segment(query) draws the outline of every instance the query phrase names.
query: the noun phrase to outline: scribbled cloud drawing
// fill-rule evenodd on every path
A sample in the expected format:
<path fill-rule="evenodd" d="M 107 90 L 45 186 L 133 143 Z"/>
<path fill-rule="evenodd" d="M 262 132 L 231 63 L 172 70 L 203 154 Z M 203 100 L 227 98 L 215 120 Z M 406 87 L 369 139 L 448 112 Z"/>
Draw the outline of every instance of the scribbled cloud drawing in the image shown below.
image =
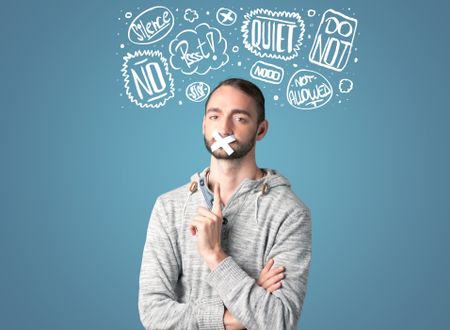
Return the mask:
<path fill-rule="evenodd" d="M 299 13 L 282 11 L 273 11 L 266 9 L 255 9 L 244 15 L 245 19 L 241 28 L 243 35 L 243 41 L 245 48 L 255 55 L 262 58 L 266 57 L 275 59 L 288 60 L 292 59 L 298 56 L 302 42 L 305 29 L 303 21 Z"/>
<path fill-rule="evenodd" d="M 159 41 L 169 34 L 174 25 L 174 17 L 172 13 L 168 8 L 161 6 L 156 6 L 148 9 L 139 14 L 130 24 L 128 31 L 128 38 L 130 42 L 139 45 L 148 45 Z"/>
<path fill-rule="evenodd" d="M 341 72 L 346 66 L 350 57 L 357 26 L 357 20 L 329 8 L 323 15 L 314 40 L 309 56 L 310 62 L 338 72 Z"/>
<path fill-rule="evenodd" d="M 352 80 L 344 78 L 345 79 L 341 79 L 339 83 L 339 91 L 344 94 L 350 93 L 351 92 L 353 88 L 353 84 Z"/>
<path fill-rule="evenodd" d="M 340 104 L 349 100 L 354 88 L 352 69 L 360 62 L 357 48 L 354 44 L 358 23 L 354 12 L 349 8 L 319 10 L 309 7 L 290 9 L 242 7 L 225 7 L 208 4 L 200 9 L 193 6 L 169 6 L 157 4 L 147 6 L 123 9 L 117 19 L 121 27 L 116 33 L 118 39 L 116 55 L 123 59 L 121 71 L 122 79 L 116 79 L 126 90 L 119 95 L 126 96 L 126 101 L 142 108 L 157 108 L 204 101 L 210 93 L 212 84 L 228 77 L 237 76 L 255 81 L 264 93 L 269 107 L 311 110 L 333 103 Z"/>
<path fill-rule="evenodd" d="M 298 109 L 307 110 L 312 110 L 320 107 L 326 104 L 331 98 L 333 94 L 333 89 L 329 81 L 322 75 L 311 70 L 301 69 L 294 73 L 289 82 L 287 88 L 287 100 L 290 105 Z"/>
<path fill-rule="evenodd" d="M 160 51 L 139 50 L 132 54 L 128 53 L 124 58 L 124 62 L 121 71 L 124 78 L 126 94 L 131 102 L 142 108 L 158 108 L 164 105 L 168 100 L 174 96 L 174 83 L 166 60 Z"/>
<path fill-rule="evenodd" d="M 251 77 L 258 80 L 269 83 L 274 84 L 280 84 L 283 79 L 284 75 L 284 69 L 281 67 L 262 61 L 257 61 L 252 65 L 250 72 Z"/>
<path fill-rule="evenodd" d="M 200 102 L 206 99 L 209 94 L 210 90 L 210 86 L 207 84 L 203 82 L 193 82 L 187 86 L 185 93 L 187 98 L 191 101 L 196 102 Z"/>
<path fill-rule="evenodd" d="M 189 29 L 181 32 L 171 42 L 169 46 L 170 55 L 170 63 L 173 69 L 180 70 L 183 74 L 190 75 L 194 74 L 204 75 L 211 70 L 217 70 L 226 64 L 229 60 L 227 52 L 227 41 L 223 38 L 221 33 L 218 29 L 211 27 L 206 23 L 201 23 L 193 30 Z"/>
<path fill-rule="evenodd" d="M 184 15 L 184 19 L 189 22 L 192 23 L 198 19 L 199 17 L 199 16 L 196 10 L 190 9 L 186 9 Z"/>
<path fill-rule="evenodd" d="M 237 17 L 237 15 L 233 10 L 226 8 L 221 8 L 217 10 L 216 15 L 216 19 L 218 23 L 224 26 L 229 26 L 233 25 L 236 21 Z"/>

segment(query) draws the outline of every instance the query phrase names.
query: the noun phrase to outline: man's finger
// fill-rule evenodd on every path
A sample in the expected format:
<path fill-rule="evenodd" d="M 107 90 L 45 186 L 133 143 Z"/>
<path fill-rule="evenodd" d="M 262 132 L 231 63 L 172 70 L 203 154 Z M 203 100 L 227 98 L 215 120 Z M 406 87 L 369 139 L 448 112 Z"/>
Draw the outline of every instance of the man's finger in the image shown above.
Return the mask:
<path fill-rule="evenodd" d="M 268 292 L 272 293 L 281 287 L 281 282 L 276 282 L 278 283 L 274 284 L 267 289 Z"/>
<path fill-rule="evenodd" d="M 262 270 L 260 274 L 258 282 L 261 283 L 265 282 L 266 280 L 269 276 L 269 272 L 274 263 L 274 259 L 272 257 L 266 264 Z"/>
<path fill-rule="evenodd" d="M 197 211 L 197 215 L 206 218 L 214 220 L 216 220 L 216 217 L 214 213 L 208 209 L 207 209 L 203 207 L 198 207 Z"/>
<path fill-rule="evenodd" d="M 220 192 L 220 188 L 219 183 L 216 183 L 215 187 L 214 188 L 214 200 L 212 210 L 213 213 L 220 218 L 222 218 L 221 203 Z"/>
<path fill-rule="evenodd" d="M 198 231 L 196 226 L 194 225 L 189 225 L 189 228 L 191 232 L 192 237 L 193 236 L 195 236 L 197 232 Z"/>
<path fill-rule="evenodd" d="M 281 267 L 273 268 L 269 271 L 269 276 L 273 276 L 277 274 L 285 271 L 284 267 L 282 265 Z"/>
<path fill-rule="evenodd" d="M 191 222 L 189 226 L 191 233 L 194 236 L 200 232 L 198 231 L 204 231 L 205 223 L 203 219 L 198 219 L 194 218 Z"/>
<path fill-rule="evenodd" d="M 274 259 L 273 258 L 268 261 L 263 269 L 263 271 L 268 272 L 270 270 L 274 263 Z"/>
<path fill-rule="evenodd" d="M 268 288 L 275 284 L 279 282 L 285 277 L 284 273 L 283 273 L 272 276 L 263 282 L 261 286 L 265 288 Z"/>
<path fill-rule="evenodd" d="M 208 212 L 209 213 L 205 215 L 199 214 L 197 214 L 192 218 L 191 223 L 195 221 L 206 224 L 210 222 L 211 220 L 212 215 Z"/>
<path fill-rule="evenodd" d="M 282 273 L 284 274 L 285 269 L 283 266 L 275 268 L 272 268 L 268 269 L 268 268 L 273 266 L 274 260 L 275 259 L 271 259 L 266 265 L 261 272 L 259 277 L 257 281 L 257 284 L 265 288 L 266 288 L 268 287 L 267 283 L 271 283 L 267 281 L 269 281 L 273 278 L 276 278 L 278 274 Z"/>

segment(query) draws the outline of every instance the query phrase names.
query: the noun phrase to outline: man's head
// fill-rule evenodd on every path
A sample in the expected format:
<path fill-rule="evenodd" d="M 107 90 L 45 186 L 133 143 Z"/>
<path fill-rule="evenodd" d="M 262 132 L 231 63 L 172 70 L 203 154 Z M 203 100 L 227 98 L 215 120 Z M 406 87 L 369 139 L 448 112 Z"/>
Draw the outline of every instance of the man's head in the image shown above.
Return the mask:
<path fill-rule="evenodd" d="M 236 78 L 232 78 L 221 82 L 210 94 L 205 104 L 205 114 L 203 122 L 203 130 L 205 145 L 208 151 L 215 157 L 219 159 L 236 159 L 244 157 L 250 152 L 254 152 L 255 141 L 263 139 L 268 129 L 268 123 L 265 119 L 264 97 L 260 89 L 254 84 L 249 81 Z M 233 134 L 237 140 L 229 144 L 234 151 L 230 156 L 221 148 L 213 152 L 211 148 L 215 141 L 213 136 L 215 130 L 224 138 Z"/>

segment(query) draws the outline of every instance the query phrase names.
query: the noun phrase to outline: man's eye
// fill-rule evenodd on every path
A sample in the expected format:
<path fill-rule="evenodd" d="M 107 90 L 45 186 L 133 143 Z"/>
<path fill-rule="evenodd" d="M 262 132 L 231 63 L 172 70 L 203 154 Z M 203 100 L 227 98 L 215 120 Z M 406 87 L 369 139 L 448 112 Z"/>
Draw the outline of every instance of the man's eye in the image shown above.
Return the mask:
<path fill-rule="evenodd" d="M 242 117 L 237 117 L 237 119 L 236 117 L 237 121 L 244 123 L 246 122 L 246 118 Z"/>
<path fill-rule="evenodd" d="M 208 117 L 213 120 L 217 119 L 219 117 L 215 115 L 213 116 Z"/>

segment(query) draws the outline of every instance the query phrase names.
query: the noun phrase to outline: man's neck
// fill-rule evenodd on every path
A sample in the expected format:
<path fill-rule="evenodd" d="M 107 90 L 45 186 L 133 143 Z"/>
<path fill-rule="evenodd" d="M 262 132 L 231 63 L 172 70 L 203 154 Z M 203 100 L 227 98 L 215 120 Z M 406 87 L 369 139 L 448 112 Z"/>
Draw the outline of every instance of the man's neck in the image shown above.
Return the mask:
<path fill-rule="evenodd" d="M 256 165 L 255 157 L 250 153 L 241 159 L 229 160 L 217 159 L 211 155 L 211 163 L 208 178 L 208 185 L 211 191 L 214 191 L 214 186 L 218 181 L 220 185 L 220 191 L 222 202 L 223 204 L 227 204 L 232 195 L 242 181 L 247 178 L 253 180 L 261 178 L 263 176 L 263 172 Z"/>

